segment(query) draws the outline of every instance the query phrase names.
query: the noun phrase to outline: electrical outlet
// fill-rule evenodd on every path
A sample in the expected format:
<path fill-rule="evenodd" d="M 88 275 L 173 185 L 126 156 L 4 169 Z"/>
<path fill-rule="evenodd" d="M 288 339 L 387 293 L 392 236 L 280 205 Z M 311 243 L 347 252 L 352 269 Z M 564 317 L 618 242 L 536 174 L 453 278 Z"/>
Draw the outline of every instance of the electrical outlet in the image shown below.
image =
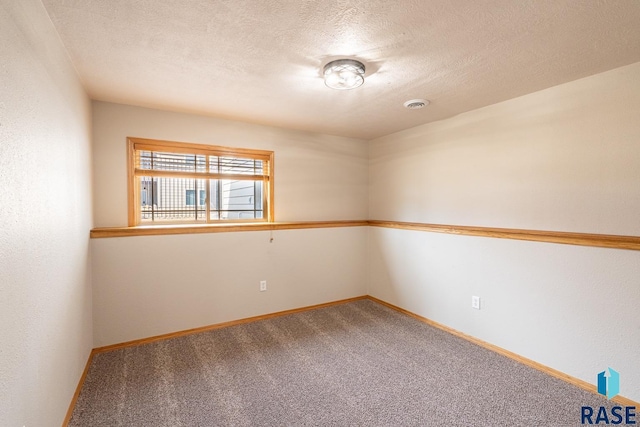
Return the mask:
<path fill-rule="evenodd" d="M 472 296 L 472 308 L 479 310 L 480 310 L 480 297 L 478 296 Z"/>
<path fill-rule="evenodd" d="M 261 292 L 267 290 L 267 282 L 266 280 L 262 280 L 261 282 L 260 280 L 260 288 L 259 288 Z"/>

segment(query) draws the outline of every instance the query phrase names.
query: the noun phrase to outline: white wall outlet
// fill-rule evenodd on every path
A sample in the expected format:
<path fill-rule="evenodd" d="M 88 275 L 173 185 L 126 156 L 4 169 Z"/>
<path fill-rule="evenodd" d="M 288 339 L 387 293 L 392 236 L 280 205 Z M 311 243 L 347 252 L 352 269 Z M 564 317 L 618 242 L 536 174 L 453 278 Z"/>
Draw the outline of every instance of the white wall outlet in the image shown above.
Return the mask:
<path fill-rule="evenodd" d="M 472 296 L 472 305 L 471 303 L 472 308 L 479 310 L 480 310 L 480 297 L 478 296 Z"/>
<path fill-rule="evenodd" d="M 259 288 L 261 292 L 267 290 L 267 282 L 266 280 L 262 280 L 261 282 L 260 280 L 260 286 Z"/>

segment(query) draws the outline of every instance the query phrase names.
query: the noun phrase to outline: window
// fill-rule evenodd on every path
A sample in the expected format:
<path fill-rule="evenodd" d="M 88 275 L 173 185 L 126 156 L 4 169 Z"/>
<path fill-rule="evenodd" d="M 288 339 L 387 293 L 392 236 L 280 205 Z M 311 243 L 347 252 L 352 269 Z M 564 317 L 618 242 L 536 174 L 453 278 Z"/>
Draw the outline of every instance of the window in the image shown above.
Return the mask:
<path fill-rule="evenodd" d="M 174 223 L 208 223 L 226 221 L 273 221 L 273 151 L 241 149 L 185 143 L 128 138 L 129 182 L 129 226 Z"/>
<path fill-rule="evenodd" d="M 186 190 L 185 196 L 186 204 L 186 205 L 191 206 L 195 205 L 195 190 L 191 189 L 192 190 Z M 198 205 L 203 206 L 205 205 L 206 199 L 206 190 L 199 190 Z M 143 202 L 143 207 L 144 205 L 144 200 Z"/>
<path fill-rule="evenodd" d="M 195 205 L 195 190 L 186 190 L 186 202 L 185 202 L 187 206 L 191 206 Z"/>

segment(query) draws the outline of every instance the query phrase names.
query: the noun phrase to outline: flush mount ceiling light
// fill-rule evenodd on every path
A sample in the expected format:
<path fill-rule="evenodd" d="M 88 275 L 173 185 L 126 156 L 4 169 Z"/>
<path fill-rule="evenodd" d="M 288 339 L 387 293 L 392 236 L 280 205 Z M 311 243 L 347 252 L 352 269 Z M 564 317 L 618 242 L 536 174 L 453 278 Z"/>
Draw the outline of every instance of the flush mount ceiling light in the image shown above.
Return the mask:
<path fill-rule="evenodd" d="M 407 101 L 402 105 L 408 109 L 420 109 L 425 107 L 425 106 L 429 105 L 429 101 L 425 99 L 414 99 Z"/>
<path fill-rule="evenodd" d="M 333 89 L 344 90 L 356 88 L 362 85 L 364 81 L 365 66 L 361 62 L 350 59 L 341 59 L 332 61 L 325 65 L 323 73 L 326 86 Z"/>

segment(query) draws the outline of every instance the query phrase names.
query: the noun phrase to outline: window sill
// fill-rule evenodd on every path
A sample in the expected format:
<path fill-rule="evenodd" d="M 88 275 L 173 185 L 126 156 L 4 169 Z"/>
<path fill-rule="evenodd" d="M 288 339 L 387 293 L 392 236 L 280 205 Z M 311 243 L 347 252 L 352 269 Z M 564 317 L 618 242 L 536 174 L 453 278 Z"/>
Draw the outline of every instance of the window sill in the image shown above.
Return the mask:
<path fill-rule="evenodd" d="M 162 225 L 127 227 L 119 227 L 95 228 L 90 231 L 90 238 L 100 238 L 142 236 L 164 235 L 187 234 L 216 233 L 223 232 L 264 231 L 298 229 L 323 228 L 367 226 L 368 220 L 347 220 L 345 221 L 316 221 L 294 222 L 270 222 L 246 223 L 202 224 Z"/>

